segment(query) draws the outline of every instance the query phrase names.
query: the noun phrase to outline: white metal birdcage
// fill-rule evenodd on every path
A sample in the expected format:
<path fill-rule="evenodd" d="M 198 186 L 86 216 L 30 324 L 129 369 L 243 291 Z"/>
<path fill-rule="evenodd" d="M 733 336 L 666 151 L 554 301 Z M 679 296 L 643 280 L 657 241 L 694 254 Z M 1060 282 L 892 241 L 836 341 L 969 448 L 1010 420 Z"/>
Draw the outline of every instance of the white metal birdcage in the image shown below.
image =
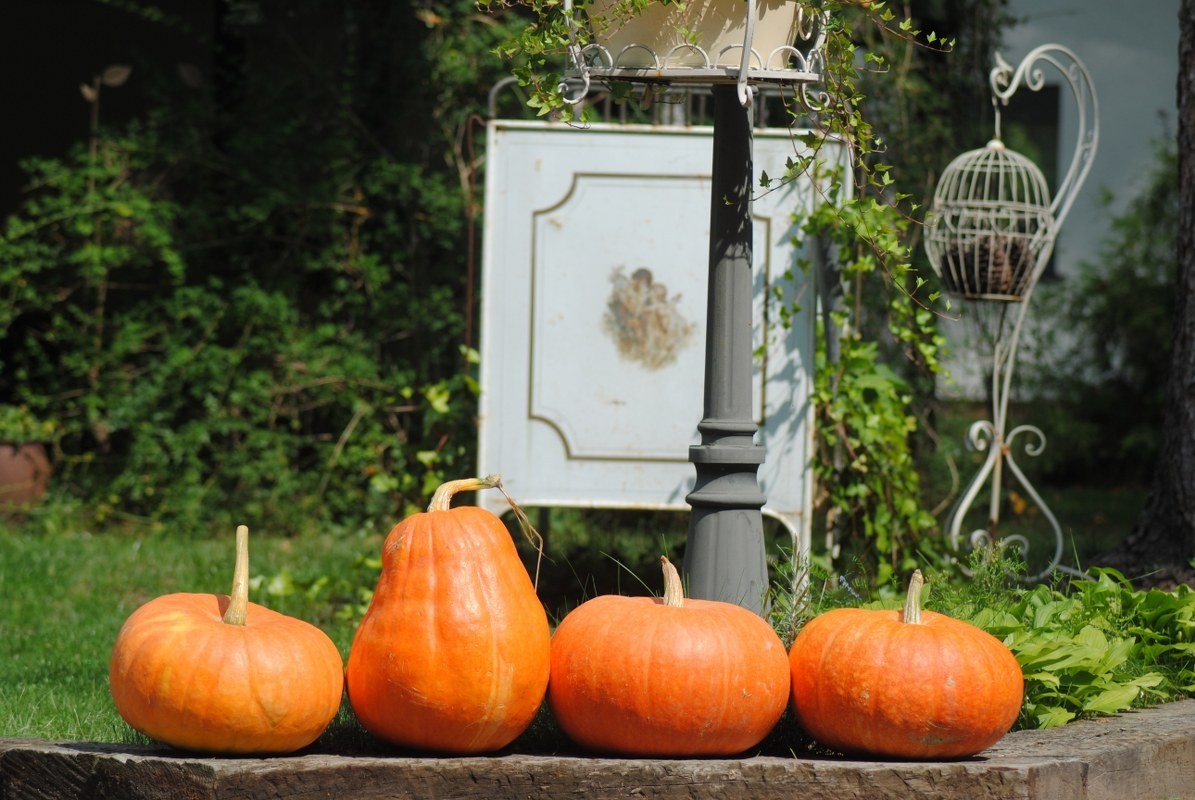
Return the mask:
<path fill-rule="evenodd" d="M 952 509 L 946 526 L 952 545 L 958 548 L 965 519 L 984 486 L 991 483 L 986 526 L 973 530 L 967 538 L 971 546 L 1015 545 L 1029 564 L 1029 540 L 1021 533 L 997 536 L 1002 504 L 1002 487 L 1005 471 L 1020 485 L 1021 494 L 1035 504 L 1054 530 L 1054 553 L 1045 568 L 1022 577 L 1037 581 L 1055 570 L 1070 570 L 1062 565 L 1063 543 L 1062 527 L 1015 460 L 1014 441 L 1028 436 L 1025 453 L 1034 457 L 1044 451 L 1045 435 L 1033 425 L 1008 425 L 1008 406 L 1017 345 L 1031 294 L 1052 253 L 1056 236 L 1092 164 L 1098 141 L 1098 104 L 1090 76 L 1073 52 L 1053 43 L 1033 49 L 1015 70 L 999 56 L 990 77 L 996 114 L 995 136 L 985 147 L 958 155 L 943 172 L 927 217 L 925 251 L 948 291 L 976 301 L 1004 301 L 993 336 L 991 383 L 992 419 L 974 422 L 968 433 L 968 442 L 975 450 L 988 450 L 987 457 Z M 1039 62 L 1056 67 L 1070 87 L 1077 102 L 1077 143 L 1068 169 L 1052 198 L 1044 177 L 1036 164 L 1002 144 L 1000 132 L 1000 109 L 1022 83 L 1036 92 L 1046 84 Z M 1014 303 L 1015 313 L 1004 313 Z"/>
<path fill-rule="evenodd" d="M 967 152 L 954 159 L 943 172 L 933 199 L 933 212 L 927 223 L 925 249 L 938 269 L 947 290 L 969 299 L 1019 301 L 1023 298 L 1052 251 L 1056 229 L 1049 190 L 1042 172 L 1032 161 L 1005 146 L 999 139 L 993 139 L 985 147 Z"/>

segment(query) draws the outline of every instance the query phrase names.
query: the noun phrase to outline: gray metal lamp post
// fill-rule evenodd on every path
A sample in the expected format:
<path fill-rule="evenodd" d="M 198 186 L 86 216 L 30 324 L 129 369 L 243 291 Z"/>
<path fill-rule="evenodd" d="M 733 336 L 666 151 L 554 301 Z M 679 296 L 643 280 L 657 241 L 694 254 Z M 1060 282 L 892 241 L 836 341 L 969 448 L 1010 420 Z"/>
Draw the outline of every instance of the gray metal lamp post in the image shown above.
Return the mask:
<path fill-rule="evenodd" d="M 761 509 L 765 502 L 756 473 L 764 458 L 764 448 L 754 441 L 757 431 L 752 402 L 753 323 L 752 120 L 753 84 L 770 83 L 804 86 L 821 80 L 825 20 L 798 2 L 769 3 L 757 13 L 757 0 L 732 6 L 731 14 L 746 14 L 737 43 L 705 48 L 688 40 L 673 44 L 657 30 L 623 44 L 595 43 L 570 48 L 570 76 L 582 84 L 579 93 L 566 92 L 578 103 L 587 96 L 591 80 L 704 85 L 711 86 L 714 108 L 708 295 L 703 417 L 697 425 L 701 442 L 689 449 L 696 473 L 695 488 L 687 497 L 691 512 L 685 562 L 690 596 L 732 602 L 761 613 L 768 582 Z M 753 46 L 756 26 L 765 13 L 774 13 L 779 4 L 789 15 L 781 44 L 760 54 Z M 804 52 L 793 46 L 794 38 L 807 43 Z"/>
<path fill-rule="evenodd" d="M 685 564 L 692 596 L 731 601 L 760 612 L 767 582 L 761 510 L 765 501 L 755 472 L 764 459 L 764 449 L 753 440 L 758 429 L 752 417 L 752 239 L 751 198 L 753 175 L 751 117 L 739 101 L 734 85 L 713 86 L 714 126 L 706 352 L 703 418 L 698 425 L 702 443 L 690 448 L 690 460 L 696 469 L 696 488 L 686 497 L 691 509 Z"/>

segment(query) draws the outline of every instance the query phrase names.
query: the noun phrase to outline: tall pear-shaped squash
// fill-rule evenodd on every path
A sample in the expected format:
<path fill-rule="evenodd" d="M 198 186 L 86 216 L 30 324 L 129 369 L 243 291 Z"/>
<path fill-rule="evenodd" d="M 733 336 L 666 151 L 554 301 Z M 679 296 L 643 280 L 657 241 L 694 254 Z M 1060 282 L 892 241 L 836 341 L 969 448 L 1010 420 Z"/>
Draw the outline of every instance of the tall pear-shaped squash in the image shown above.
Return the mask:
<path fill-rule="evenodd" d="M 550 635 L 546 614 L 507 530 L 495 514 L 477 507 L 450 507 L 453 494 L 496 486 L 496 479 L 470 479 L 446 483 L 437 490 L 427 512 L 414 514 L 396 525 L 385 540 L 381 575 L 371 603 L 352 642 L 346 673 L 348 693 L 353 710 L 363 726 L 375 736 L 399 746 L 462 754 L 495 751 L 510 743 L 527 728 L 544 700 L 550 669 Z"/>

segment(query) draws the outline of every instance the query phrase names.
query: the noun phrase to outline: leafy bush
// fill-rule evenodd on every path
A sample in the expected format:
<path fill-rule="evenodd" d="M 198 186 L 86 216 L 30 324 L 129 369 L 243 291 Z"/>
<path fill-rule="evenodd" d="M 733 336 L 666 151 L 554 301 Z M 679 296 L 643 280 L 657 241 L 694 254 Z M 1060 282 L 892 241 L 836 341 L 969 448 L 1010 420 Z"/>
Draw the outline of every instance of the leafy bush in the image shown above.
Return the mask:
<path fill-rule="evenodd" d="M 817 426 L 819 453 L 815 466 L 836 533 L 856 557 L 866 556 L 876 564 L 876 582 L 885 584 L 897 570 L 912 569 L 917 539 L 931 531 L 936 523 L 921 502 L 919 478 L 908 441 L 917 423 L 907 408 L 911 398 L 906 381 L 877 359 L 877 344 L 853 338 L 843 338 L 841 356 L 836 364 L 824 363 L 824 348 L 820 348 L 814 395 L 818 410 Z"/>
<path fill-rule="evenodd" d="M 213 51 L 215 74 L 202 89 L 161 88 L 159 105 L 127 130 L 96 129 L 94 142 L 63 158 L 28 161 L 30 184 L 23 207 L 5 223 L 0 250 L 0 403 L 21 405 L 40 418 L 57 420 L 58 487 L 85 498 L 94 515 L 131 514 L 164 520 L 222 515 L 228 509 L 287 528 L 405 513 L 443 479 L 471 471 L 476 354 L 461 347 L 466 320 L 466 191 L 473 167 L 457 146 L 501 67 L 487 52 L 502 34 L 501 26 L 480 23 L 463 0 L 412 26 L 411 8 L 313 0 L 301 3 L 230 1 Z M 435 92 L 412 75 L 436 74 Z"/>
<path fill-rule="evenodd" d="M 802 221 L 805 233 L 837 264 L 841 273 L 829 277 L 842 285 L 848 301 L 839 304 L 823 297 L 824 314 L 819 328 L 813 394 L 816 454 L 812 465 L 819 482 L 814 508 L 834 543 L 831 558 L 845 554 L 875 566 L 864 571 L 882 585 L 897 571 L 915 567 L 919 547 L 934 545 L 929 536 L 937 522 L 925 508 L 913 441 L 918 428 L 912 380 L 893 366 L 880 339 L 897 342 L 908 362 L 915 362 L 931 374 L 940 369 L 938 358 L 943 339 L 935 330 L 929 305 L 937 300 L 909 264 L 909 249 L 902 236 L 909 224 L 895 207 L 870 197 L 847 197 L 836 173 L 828 175 L 827 202 Z M 864 296 L 873 290 L 878 276 L 883 277 L 885 330 L 879 336 L 865 337 L 860 329 Z"/>
<path fill-rule="evenodd" d="M 961 580 L 944 573 L 934 580 L 931 604 L 934 609 L 968 621 L 1002 639 L 1017 657 L 1025 674 L 1025 702 L 1016 728 L 1048 728 L 1075 720 L 1183 698 L 1195 690 L 1195 590 L 1183 585 L 1169 592 L 1158 589 L 1140 591 L 1115 570 L 1094 570 L 1092 579 L 1074 580 L 1057 587 L 1042 585 L 1028 588 L 1013 579 L 1026 569 L 1018 557 L 989 549 L 972 552 L 968 565 L 972 577 Z"/>
<path fill-rule="evenodd" d="M 1068 594 L 1042 585 L 1026 592 L 1005 610 L 984 609 L 971 620 L 1005 641 L 1020 661 L 1026 677 L 1026 698 L 1021 727 L 1054 727 L 1079 717 L 1120 712 L 1134 707 L 1181 697 L 1195 689 L 1195 592 L 1185 585 L 1169 593 L 1159 590 L 1135 591 L 1127 580 L 1113 571 L 1100 571 L 1094 580 L 1076 581 Z"/>

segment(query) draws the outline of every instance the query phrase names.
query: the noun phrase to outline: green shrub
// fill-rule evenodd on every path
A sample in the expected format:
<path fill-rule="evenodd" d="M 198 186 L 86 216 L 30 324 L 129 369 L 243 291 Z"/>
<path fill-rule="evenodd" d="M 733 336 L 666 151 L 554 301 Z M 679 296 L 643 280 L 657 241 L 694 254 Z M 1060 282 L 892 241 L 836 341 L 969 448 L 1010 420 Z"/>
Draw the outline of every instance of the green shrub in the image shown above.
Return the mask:
<path fill-rule="evenodd" d="M 480 22 L 463 0 L 412 26 L 410 7 L 355 2 L 253 3 L 232 0 L 214 49 L 215 74 L 203 89 L 162 88 L 151 112 L 125 130 L 96 129 L 93 149 L 82 145 L 64 158 L 28 161 L 30 185 L 22 207 L 5 223 L 0 243 L 0 404 L 22 405 L 37 417 L 56 421 L 57 490 L 81 497 L 93 515 L 128 514 L 164 520 L 234 514 L 290 528 L 400 515 L 418 506 L 440 480 L 472 471 L 477 354 L 462 345 L 466 323 L 467 185 L 475 165 L 456 151 L 501 67 L 489 52 L 503 28 Z M 410 76 L 436 74 L 435 90 Z"/>

